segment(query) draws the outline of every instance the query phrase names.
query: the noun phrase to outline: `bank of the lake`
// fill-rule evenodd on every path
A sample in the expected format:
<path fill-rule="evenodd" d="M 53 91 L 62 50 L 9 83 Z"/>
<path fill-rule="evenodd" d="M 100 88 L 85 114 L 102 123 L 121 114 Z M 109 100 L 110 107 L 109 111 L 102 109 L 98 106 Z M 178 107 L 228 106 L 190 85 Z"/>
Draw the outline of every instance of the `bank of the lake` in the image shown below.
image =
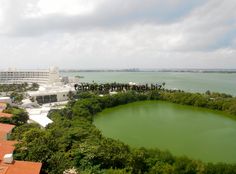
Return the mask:
<path fill-rule="evenodd" d="M 95 118 L 94 123 L 102 132 L 105 136 L 120 140 L 132 146 L 138 147 L 143 146 L 149 148 L 159 147 L 162 150 L 168 150 L 175 155 L 186 155 L 192 158 L 212 162 L 221 162 L 236 163 L 236 153 L 235 149 L 236 145 L 236 121 L 228 117 L 221 112 L 213 111 L 196 107 L 186 106 L 160 101 L 145 101 L 143 102 L 137 102 L 108 109 L 107 109 L 100 113 Z"/>

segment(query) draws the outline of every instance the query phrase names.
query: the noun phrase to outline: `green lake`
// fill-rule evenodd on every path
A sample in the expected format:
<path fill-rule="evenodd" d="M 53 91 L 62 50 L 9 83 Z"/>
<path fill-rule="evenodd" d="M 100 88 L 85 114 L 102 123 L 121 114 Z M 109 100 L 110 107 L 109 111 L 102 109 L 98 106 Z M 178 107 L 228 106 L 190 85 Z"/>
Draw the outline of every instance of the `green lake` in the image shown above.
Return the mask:
<path fill-rule="evenodd" d="M 156 147 L 162 150 L 167 150 L 176 156 L 185 155 L 194 159 L 199 159 L 208 162 L 221 162 L 236 163 L 236 121 L 228 117 L 222 113 L 205 109 L 188 106 L 186 106 L 160 101 L 145 101 L 143 102 L 137 102 L 108 109 L 107 109 L 100 113 L 95 118 L 94 123 L 102 132 L 105 136 L 120 140 L 134 147 L 141 147 L 154 148 Z"/>

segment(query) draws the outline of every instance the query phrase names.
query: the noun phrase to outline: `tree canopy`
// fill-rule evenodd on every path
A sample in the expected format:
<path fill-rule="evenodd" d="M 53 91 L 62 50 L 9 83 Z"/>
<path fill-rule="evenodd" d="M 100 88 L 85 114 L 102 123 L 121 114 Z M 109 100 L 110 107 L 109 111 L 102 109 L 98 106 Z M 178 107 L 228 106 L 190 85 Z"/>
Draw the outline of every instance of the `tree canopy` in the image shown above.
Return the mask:
<path fill-rule="evenodd" d="M 164 100 L 176 103 L 220 110 L 230 113 L 235 117 L 235 107 L 236 99 L 231 96 L 221 94 L 209 93 L 205 94 L 191 93 L 187 93 L 180 91 L 156 90 L 158 91 L 138 92 L 133 92 L 119 93 L 115 95 L 105 95 L 102 97 L 90 92 L 82 93 L 77 94 L 78 99 L 68 104 L 67 108 L 60 110 L 52 110 L 48 116 L 55 122 L 42 129 L 35 125 L 24 124 L 17 127 L 13 132 L 12 137 L 20 142 L 14 154 L 16 159 L 24 160 L 37 161 L 43 162 L 42 173 L 57 174 L 69 169 L 76 168 L 79 173 L 115 173 L 119 174 L 130 173 L 137 174 L 141 173 L 160 174 L 209 174 L 213 173 L 232 174 L 236 173 L 236 164 L 227 164 L 221 163 L 217 164 L 207 163 L 190 159 L 186 157 L 177 157 L 166 151 L 160 151 L 159 149 L 133 148 L 117 140 L 104 137 L 100 131 L 93 125 L 93 119 L 96 115 L 96 113 L 100 112 L 104 109 L 127 103 L 144 100 Z"/>

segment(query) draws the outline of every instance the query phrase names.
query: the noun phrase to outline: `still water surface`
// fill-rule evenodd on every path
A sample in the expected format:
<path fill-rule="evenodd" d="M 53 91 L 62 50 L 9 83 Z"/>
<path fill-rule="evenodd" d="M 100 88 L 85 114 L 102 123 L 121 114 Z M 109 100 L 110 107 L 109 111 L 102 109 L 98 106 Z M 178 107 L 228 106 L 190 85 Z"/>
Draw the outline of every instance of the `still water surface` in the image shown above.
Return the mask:
<path fill-rule="evenodd" d="M 189 106 L 185 106 L 161 101 L 145 101 L 143 102 L 138 102 L 107 109 L 97 115 L 94 122 L 96 126 L 100 129 L 105 136 L 120 140 L 132 146 L 152 148 L 157 147 L 162 150 L 168 150 L 175 155 L 185 155 L 195 159 L 200 159 L 204 161 L 215 162 L 225 162 L 236 163 L 236 121 L 222 114 L 224 113 Z"/>
<path fill-rule="evenodd" d="M 170 89 L 174 89 L 174 88 L 183 90 L 191 92 L 205 92 L 208 90 L 218 92 L 227 93 L 236 96 L 236 73 L 200 73 L 178 72 L 62 72 L 61 75 L 68 76 L 75 76 L 79 75 L 85 77 L 80 79 L 81 82 L 93 82 L 93 81 L 98 83 L 115 82 L 125 83 L 132 82 L 144 84 L 147 83 L 159 83 L 166 82 L 166 88 Z"/>

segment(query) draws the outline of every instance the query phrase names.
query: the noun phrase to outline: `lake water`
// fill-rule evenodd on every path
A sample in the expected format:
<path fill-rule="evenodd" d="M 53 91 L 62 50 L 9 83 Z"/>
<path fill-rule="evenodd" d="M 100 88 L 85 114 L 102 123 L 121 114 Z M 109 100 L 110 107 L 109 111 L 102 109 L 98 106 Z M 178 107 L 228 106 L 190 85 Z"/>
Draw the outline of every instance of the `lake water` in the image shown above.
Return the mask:
<path fill-rule="evenodd" d="M 191 92 L 205 92 L 208 90 L 218 92 L 227 93 L 236 96 L 236 73 L 201 73 L 179 72 L 62 72 L 61 75 L 70 76 L 75 76 L 77 75 L 85 77 L 80 79 L 81 82 L 95 82 L 99 83 L 114 82 L 118 82 L 125 83 L 132 82 L 144 84 L 147 83 L 159 83 L 166 82 L 166 88 L 173 89 L 179 89 Z"/>
<path fill-rule="evenodd" d="M 222 114 L 224 113 L 189 106 L 185 106 L 161 101 L 145 101 L 143 102 L 138 102 L 107 109 L 100 113 L 95 118 L 94 123 L 102 132 L 105 136 L 120 140 L 132 146 L 139 147 L 144 147 L 151 148 L 156 147 L 162 150 L 168 150 L 175 155 L 185 155 L 192 158 L 202 160 L 208 162 L 223 162 L 236 163 L 236 121 Z"/>

